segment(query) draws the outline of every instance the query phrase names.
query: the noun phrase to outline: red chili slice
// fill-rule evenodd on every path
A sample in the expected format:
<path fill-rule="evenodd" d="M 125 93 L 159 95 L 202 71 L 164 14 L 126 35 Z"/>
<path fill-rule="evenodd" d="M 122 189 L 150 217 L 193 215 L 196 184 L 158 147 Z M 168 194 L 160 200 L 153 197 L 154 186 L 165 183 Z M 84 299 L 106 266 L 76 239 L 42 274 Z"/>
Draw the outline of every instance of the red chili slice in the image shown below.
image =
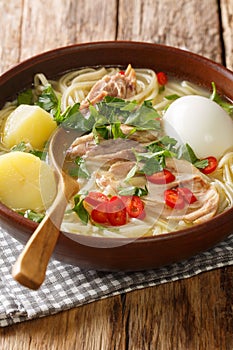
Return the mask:
<path fill-rule="evenodd" d="M 196 197 L 190 189 L 186 187 L 178 187 L 177 190 L 177 192 L 181 194 L 186 202 L 190 204 L 191 204 L 197 201 L 197 198 Z"/>
<path fill-rule="evenodd" d="M 165 169 L 161 170 L 163 171 L 157 172 L 151 175 L 147 175 L 147 180 L 155 184 L 164 184 L 169 183 L 175 180 L 175 176 L 169 170 Z"/>
<path fill-rule="evenodd" d="M 208 160 L 208 165 L 204 168 L 199 170 L 205 174 L 209 174 L 216 170 L 218 163 L 217 159 L 215 157 L 211 156 L 204 158 L 204 160 Z"/>
<path fill-rule="evenodd" d="M 119 74 L 124 75 L 125 75 L 125 71 L 121 70 L 120 69 Z"/>
<path fill-rule="evenodd" d="M 91 219 L 95 222 L 101 224 L 109 224 L 108 213 L 108 202 L 103 202 L 96 206 L 91 212 Z"/>
<path fill-rule="evenodd" d="M 108 219 L 109 221 L 112 226 L 119 226 L 123 225 L 127 223 L 127 213 L 125 205 L 122 200 L 118 197 L 117 196 L 113 196 L 108 203 Z"/>
<path fill-rule="evenodd" d="M 157 79 L 159 84 L 162 85 L 162 86 L 167 84 L 168 80 L 167 75 L 163 72 L 158 72 L 157 75 Z"/>
<path fill-rule="evenodd" d="M 121 198 L 125 205 L 128 215 L 132 218 L 139 218 L 141 219 L 145 217 L 144 204 L 140 197 L 136 196 L 122 196 Z"/>
<path fill-rule="evenodd" d="M 184 197 L 177 191 L 174 189 L 169 189 L 164 191 L 164 196 L 165 202 L 169 207 L 177 209 L 183 209 L 185 205 Z"/>
<path fill-rule="evenodd" d="M 107 202 L 108 201 L 108 197 L 102 193 L 93 191 L 89 192 L 87 196 L 85 197 L 84 201 L 85 201 L 93 207 L 95 207 L 101 203 L 103 202 Z"/>

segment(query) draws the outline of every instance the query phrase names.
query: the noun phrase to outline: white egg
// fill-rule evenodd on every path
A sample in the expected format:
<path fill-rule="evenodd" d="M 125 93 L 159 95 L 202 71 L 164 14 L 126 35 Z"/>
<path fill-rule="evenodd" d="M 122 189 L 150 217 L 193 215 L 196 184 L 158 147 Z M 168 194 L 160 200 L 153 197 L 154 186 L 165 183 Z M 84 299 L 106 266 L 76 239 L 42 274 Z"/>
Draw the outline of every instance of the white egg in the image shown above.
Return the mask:
<path fill-rule="evenodd" d="M 209 156 L 214 156 L 218 159 L 229 149 L 233 147 L 233 121 L 226 111 L 215 102 L 205 97 L 194 95 L 190 95 L 179 98 L 170 105 L 164 115 L 164 130 L 166 134 L 173 138 L 177 139 L 179 145 L 188 143 L 199 158 L 203 158 Z"/>

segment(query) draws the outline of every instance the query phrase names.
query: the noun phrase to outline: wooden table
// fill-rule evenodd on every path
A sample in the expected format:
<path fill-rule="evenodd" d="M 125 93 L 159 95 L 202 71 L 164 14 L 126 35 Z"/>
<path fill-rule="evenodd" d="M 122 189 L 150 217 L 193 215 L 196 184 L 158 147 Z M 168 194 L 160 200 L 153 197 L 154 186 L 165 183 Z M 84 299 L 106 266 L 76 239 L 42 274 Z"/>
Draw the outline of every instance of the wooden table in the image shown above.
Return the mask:
<path fill-rule="evenodd" d="M 233 349 L 233 267 L 228 267 L 201 274 L 195 277 L 117 296 L 44 318 L 11 326 L 0 330 L 0 349 L 9 350 L 47 349 L 52 350 L 98 350 L 129 349 L 142 350 L 146 349 L 183 350 L 214 350 L 218 349 L 227 350 Z M 133 40 L 155 42 L 184 48 L 208 57 L 233 69 L 233 0 L 80 0 L 39 0 L 0 0 L 0 72 L 3 72 L 18 62 L 38 53 L 57 47 L 75 43 L 104 40 Z"/>

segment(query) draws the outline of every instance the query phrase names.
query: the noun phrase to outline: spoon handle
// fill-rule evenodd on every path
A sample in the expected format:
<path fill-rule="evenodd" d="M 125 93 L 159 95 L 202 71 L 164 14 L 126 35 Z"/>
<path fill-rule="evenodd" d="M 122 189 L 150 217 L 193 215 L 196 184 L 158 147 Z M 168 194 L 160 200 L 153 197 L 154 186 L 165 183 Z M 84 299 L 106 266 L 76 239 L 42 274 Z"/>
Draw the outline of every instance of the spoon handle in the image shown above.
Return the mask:
<path fill-rule="evenodd" d="M 39 288 L 43 282 L 45 278 L 46 271 L 49 260 L 52 254 L 58 238 L 60 231 L 60 226 L 64 213 L 67 203 L 65 199 L 61 201 L 55 211 L 51 214 L 47 214 L 32 235 L 26 245 L 23 251 L 19 257 L 14 265 L 12 270 L 12 274 L 13 278 L 21 284 L 31 289 L 35 290 Z"/>

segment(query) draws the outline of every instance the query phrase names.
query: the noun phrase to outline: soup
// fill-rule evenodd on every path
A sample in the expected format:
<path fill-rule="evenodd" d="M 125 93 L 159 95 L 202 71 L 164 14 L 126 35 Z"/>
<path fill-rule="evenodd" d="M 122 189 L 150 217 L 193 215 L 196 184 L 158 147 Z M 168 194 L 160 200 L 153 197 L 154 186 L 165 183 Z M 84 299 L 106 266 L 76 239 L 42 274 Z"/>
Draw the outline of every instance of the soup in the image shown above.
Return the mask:
<path fill-rule="evenodd" d="M 61 230 L 76 234 L 113 237 L 134 237 L 163 234 L 179 230 L 207 221 L 232 206 L 232 146 L 233 123 L 231 117 L 232 105 L 217 95 L 215 84 L 211 93 L 187 81 L 178 81 L 167 77 L 164 72 L 155 72 L 150 69 L 133 69 L 130 64 L 126 69 L 100 67 L 96 68 L 86 68 L 66 73 L 56 80 L 50 81 L 42 74 L 36 74 L 32 88 L 19 94 L 17 101 L 7 103 L 0 113 L 2 138 L 1 143 L 0 170 L 2 169 L 0 184 L 0 200 L 8 206 L 36 222 L 41 220 L 47 207 L 53 202 L 56 194 L 56 186 L 53 171 L 46 162 L 46 143 L 58 127 L 77 130 L 78 138 L 68 147 L 64 164 L 64 170 L 78 180 L 80 189 L 76 196 L 68 203 Z"/>

